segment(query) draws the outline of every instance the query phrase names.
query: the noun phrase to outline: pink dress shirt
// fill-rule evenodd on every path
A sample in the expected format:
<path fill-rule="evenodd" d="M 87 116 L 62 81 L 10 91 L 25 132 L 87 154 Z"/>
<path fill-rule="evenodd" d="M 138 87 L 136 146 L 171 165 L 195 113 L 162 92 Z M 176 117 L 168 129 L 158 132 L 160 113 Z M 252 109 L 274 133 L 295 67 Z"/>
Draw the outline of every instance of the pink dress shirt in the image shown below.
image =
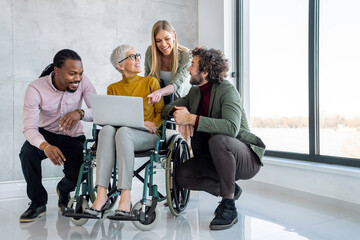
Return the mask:
<path fill-rule="evenodd" d="M 90 94 L 96 94 L 96 90 L 88 78 L 84 74 L 82 80 L 79 84 L 78 89 L 73 93 L 66 91 L 60 91 L 56 89 L 52 83 L 51 77 L 53 73 L 49 75 L 42 77 L 30 83 L 25 92 L 23 111 L 23 123 L 24 127 L 23 131 L 27 140 L 34 146 L 39 148 L 40 144 L 47 140 L 39 133 L 38 128 L 43 128 L 52 133 L 76 137 L 84 134 L 81 121 L 79 121 L 74 125 L 72 129 L 66 132 L 59 128 L 59 120 L 69 112 L 71 112 L 77 109 L 83 109 L 85 114 L 83 120 L 88 121 L 92 121 L 92 116 L 90 100 Z M 82 101 L 84 98 L 87 108 L 82 108 Z"/>

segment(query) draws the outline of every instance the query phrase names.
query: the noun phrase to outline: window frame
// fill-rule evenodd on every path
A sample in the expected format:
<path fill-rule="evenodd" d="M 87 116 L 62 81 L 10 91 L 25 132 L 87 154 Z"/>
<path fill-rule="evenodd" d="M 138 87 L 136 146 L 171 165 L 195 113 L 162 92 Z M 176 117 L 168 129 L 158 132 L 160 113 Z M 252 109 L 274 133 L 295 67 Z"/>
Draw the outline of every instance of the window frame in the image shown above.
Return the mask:
<path fill-rule="evenodd" d="M 290 159 L 291 160 L 298 160 L 321 163 L 331 164 L 354 167 L 360 167 L 360 159 L 355 158 L 339 157 L 324 155 L 320 155 L 320 132 L 319 109 L 319 14 L 320 0 L 309 0 L 308 35 L 308 89 L 309 111 L 309 154 L 297 153 L 282 151 L 266 150 L 265 156 Z M 245 38 L 249 38 L 249 36 L 244 35 L 245 23 L 244 25 L 245 16 L 244 12 L 248 10 L 248 4 L 250 0 L 236 0 L 235 4 L 236 8 L 235 21 L 236 21 L 235 28 L 235 45 L 236 75 L 235 73 L 236 83 L 236 87 L 239 91 L 243 100 L 249 100 L 249 91 L 246 91 L 246 86 L 248 85 L 244 77 L 244 46 Z M 245 101 L 246 105 L 245 108 L 249 109 L 248 114 L 251 110 L 249 107 L 249 101 Z"/>

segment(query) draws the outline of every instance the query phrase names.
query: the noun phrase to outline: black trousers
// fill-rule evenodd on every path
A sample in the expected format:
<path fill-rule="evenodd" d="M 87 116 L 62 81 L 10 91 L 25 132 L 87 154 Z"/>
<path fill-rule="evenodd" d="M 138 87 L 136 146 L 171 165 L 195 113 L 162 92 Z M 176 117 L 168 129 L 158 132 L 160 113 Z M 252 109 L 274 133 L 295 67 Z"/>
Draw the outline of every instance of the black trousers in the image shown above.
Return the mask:
<path fill-rule="evenodd" d="M 226 135 L 215 135 L 208 140 L 206 134 L 200 134 L 195 132 L 194 136 L 191 140 L 194 152 L 194 156 L 179 167 L 176 172 L 176 180 L 179 185 L 185 188 L 193 190 L 202 190 L 216 196 L 228 196 L 234 193 L 235 181 L 241 179 L 249 179 L 255 176 L 258 172 L 261 166 L 261 163 L 258 157 L 248 146 L 237 139 Z"/>
<path fill-rule="evenodd" d="M 64 193 L 68 193 L 74 190 L 76 186 L 78 175 L 81 165 L 83 162 L 83 144 L 85 140 L 85 136 L 73 137 L 62 135 L 52 133 L 43 129 L 38 129 L 48 143 L 57 147 L 60 149 L 65 157 L 64 167 L 63 171 L 65 175 L 58 184 L 58 189 Z M 41 161 L 47 158 L 43 151 L 32 145 L 26 140 L 22 147 L 19 155 L 21 162 L 22 169 L 27 185 L 27 194 L 29 198 L 35 206 L 39 206 L 46 205 L 48 198 L 47 193 L 42 183 L 42 176 Z"/>

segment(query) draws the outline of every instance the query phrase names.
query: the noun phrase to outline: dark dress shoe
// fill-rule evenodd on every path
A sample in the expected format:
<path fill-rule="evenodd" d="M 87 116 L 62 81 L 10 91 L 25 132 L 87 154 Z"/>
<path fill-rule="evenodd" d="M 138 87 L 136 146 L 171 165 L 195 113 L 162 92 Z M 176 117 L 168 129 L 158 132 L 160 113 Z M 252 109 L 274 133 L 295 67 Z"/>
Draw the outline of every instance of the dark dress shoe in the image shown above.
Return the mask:
<path fill-rule="evenodd" d="M 20 216 L 20 221 L 21 223 L 32 222 L 36 220 L 40 217 L 45 215 L 46 213 L 46 207 L 45 205 L 36 207 L 32 203 L 29 208 Z"/>
<path fill-rule="evenodd" d="M 233 200 L 238 200 L 242 192 L 242 189 L 235 183 L 234 197 Z M 224 205 L 219 204 L 217 208 L 215 209 L 214 214 L 217 215 L 221 210 L 222 212 L 222 206 Z"/>
<path fill-rule="evenodd" d="M 236 207 L 233 199 L 223 199 L 220 204 L 221 206 L 222 211 L 218 212 L 215 217 L 211 222 L 209 226 L 211 230 L 220 230 L 227 229 L 231 227 L 238 222 L 237 213 Z"/>
<path fill-rule="evenodd" d="M 58 206 L 59 210 L 61 210 L 63 212 L 66 210 L 70 199 L 70 194 L 68 193 L 63 192 L 56 187 L 56 192 L 59 198 L 58 202 Z"/>

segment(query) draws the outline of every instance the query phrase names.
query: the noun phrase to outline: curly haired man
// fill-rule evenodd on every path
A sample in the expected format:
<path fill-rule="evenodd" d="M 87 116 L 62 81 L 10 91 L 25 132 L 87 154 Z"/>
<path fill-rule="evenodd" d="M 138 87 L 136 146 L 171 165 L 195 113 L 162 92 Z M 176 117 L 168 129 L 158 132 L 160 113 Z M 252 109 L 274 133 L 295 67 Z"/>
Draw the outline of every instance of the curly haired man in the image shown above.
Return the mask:
<path fill-rule="evenodd" d="M 265 146 L 261 139 L 250 132 L 246 116 L 239 93 L 229 81 L 225 80 L 228 69 L 228 61 L 220 50 L 201 48 L 195 48 L 192 52 L 193 60 L 188 70 L 191 76 L 190 82 L 193 86 L 187 95 L 165 106 L 162 112 L 162 118 L 174 117 L 177 124 L 190 133 L 194 156 L 179 167 L 176 172 L 176 182 L 182 187 L 193 190 L 202 190 L 216 196 L 221 196 L 222 200 L 215 210 L 215 217 L 210 224 L 210 230 L 220 230 L 229 228 L 238 222 L 235 200 L 240 197 L 241 189 L 234 181 L 242 179 L 249 179 L 255 176 L 262 165 L 261 159 L 265 151 Z"/>

